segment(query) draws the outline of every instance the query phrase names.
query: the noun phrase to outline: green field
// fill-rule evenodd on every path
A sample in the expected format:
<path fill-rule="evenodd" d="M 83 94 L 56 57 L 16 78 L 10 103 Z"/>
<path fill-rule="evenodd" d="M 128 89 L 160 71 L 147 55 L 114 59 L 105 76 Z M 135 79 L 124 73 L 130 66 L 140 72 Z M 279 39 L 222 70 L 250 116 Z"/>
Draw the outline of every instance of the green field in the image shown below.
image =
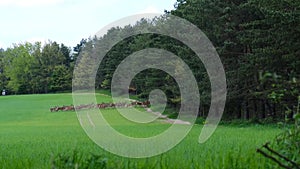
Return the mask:
<path fill-rule="evenodd" d="M 84 161 L 93 154 L 100 155 L 104 163 L 107 168 L 209 168 L 213 169 L 218 168 L 263 168 L 274 168 L 274 164 L 255 152 L 257 148 L 269 140 L 272 140 L 281 130 L 273 126 L 250 125 L 242 127 L 240 126 L 234 126 L 220 125 L 211 138 L 204 145 L 197 142 L 202 125 L 195 125 L 187 137 L 179 144 L 171 150 L 164 154 L 150 158 L 136 159 L 131 159 L 117 156 L 105 151 L 99 147 L 89 139 L 81 127 L 79 123 L 75 112 L 58 112 L 50 113 L 49 108 L 55 106 L 72 105 L 72 94 L 48 94 L 46 95 L 25 95 L 0 97 L 0 168 L 55 168 L 57 159 L 65 157 L 71 158 L 77 151 L 78 157 L 77 161 Z M 152 123 L 148 126 L 134 127 L 136 126 L 120 117 L 115 109 L 107 109 L 102 112 L 109 122 L 119 131 L 127 135 L 142 137 L 148 137 L 156 134 L 168 128 L 170 124 Z M 106 102 L 110 101 L 110 97 L 98 94 L 97 97 L 98 102 Z M 77 168 L 72 165 L 72 160 L 65 160 L 66 164 L 71 168 Z"/>

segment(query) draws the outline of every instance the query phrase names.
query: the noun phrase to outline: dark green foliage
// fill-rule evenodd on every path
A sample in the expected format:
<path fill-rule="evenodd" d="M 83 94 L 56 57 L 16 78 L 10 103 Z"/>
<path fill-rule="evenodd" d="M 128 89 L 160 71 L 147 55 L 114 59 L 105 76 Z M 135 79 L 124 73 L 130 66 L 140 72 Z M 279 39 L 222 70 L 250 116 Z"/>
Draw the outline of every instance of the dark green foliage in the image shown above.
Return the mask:
<path fill-rule="evenodd" d="M 291 0 L 287 2 L 282 0 L 269 2 L 269 1 L 246 0 L 238 1 L 230 0 L 226 1 L 216 0 L 178 0 L 174 10 L 166 12 L 183 18 L 188 20 L 200 28 L 208 37 L 212 42 L 216 48 L 224 65 L 227 77 L 228 93 L 224 119 L 243 119 L 247 120 L 254 119 L 258 120 L 263 119 L 282 120 L 286 118 L 291 119 L 295 111 L 295 105 L 299 94 L 300 82 L 299 71 L 300 64 L 299 59 L 300 55 L 299 48 L 300 44 L 299 39 L 299 27 L 300 23 L 299 2 L 295 0 Z M 201 97 L 201 106 L 199 110 L 199 116 L 206 116 L 210 105 L 210 83 L 206 72 L 201 62 L 189 48 L 183 44 L 171 38 L 160 35 L 150 34 L 144 34 L 125 39 L 114 46 L 112 50 L 106 55 L 98 70 L 97 79 L 98 88 L 110 88 L 111 78 L 115 69 L 124 58 L 137 51 L 147 48 L 156 48 L 168 50 L 183 59 L 193 71 L 194 75 L 198 82 L 199 90 Z M 180 94 L 176 87 L 176 83 L 167 75 L 162 74 L 160 71 L 151 70 L 147 70 L 136 76 L 130 87 L 135 88 L 138 95 L 143 98 L 147 97 L 151 89 L 157 87 L 162 87 L 168 98 L 170 107 L 180 107 Z M 106 38 L 115 38 L 120 36 L 126 32 L 138 28 L 157 28 L 164 25 L 163 17 L 152 21 L 142 20 L 134 26 L 129 26 L 122 28 L 112 28 L 104 37 L 98 40 L 104 42 Z M 283 94 L 284 96 L 279 100 L 273 99 Z M 286 111 L 289 111 L 287 118 Z"/>
<path fill-rule="evenodd" d="M 54 67 L 53 70 L 51 77 L 50 86 L 49 84 L 49 89 L 51 92 L 62 91 L 66 91 L 71 89 L 72 85 L 71 83 L 72 79 L 72 73 L 70 69 L 68 69 L 68 67 L 64 65 L 58 65 Z"/>
<path fill-rule="evenodd" d="M 213 0 L 187 0 L 185 1 L 178 1 L 176 10 L 171 11 L 172 14 L 185 18 L 192 22 L 202 29 L 216 47 L 223 62 L 227 76 L 228 94 L 225 118 L 243 118 L 247 119 L 252 118 L 264 118 L 283 119 L 287 108 L 291 111 L 289 118 L 291 118 L 295 112 L 295 106 L 299 92 L 299 72 L 300 63 L 299 60 L 300 54 L 299 49 L 300 43 L 299 39 L 300 35 L 299 27 L 300 23 L 299 1 L 295 0 L 284 1 L 284 0 L 265 1 L 251 0 L 237 1 L 231 0 L 227 1 Z M 284 93 L 284 98 L 279 101 L 271 98 L 272 95 Z M 272 73 L 271 77 L 264 78 L 267 73 Z"/>

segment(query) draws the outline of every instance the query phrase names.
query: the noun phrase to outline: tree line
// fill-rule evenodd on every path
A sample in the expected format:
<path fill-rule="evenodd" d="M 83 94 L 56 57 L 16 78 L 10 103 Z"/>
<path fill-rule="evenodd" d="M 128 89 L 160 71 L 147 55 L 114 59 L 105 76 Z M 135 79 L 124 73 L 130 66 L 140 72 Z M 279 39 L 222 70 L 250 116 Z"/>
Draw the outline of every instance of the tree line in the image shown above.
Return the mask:
<path fill-rule="evenodd" d="M 14 45 L 14 48 L 9 48 L 5 50 L 1 50 L 0 55 L 0 63 L 1 67 L 0 74 L 0 88 L 4 90 L 11 94 L 29 94 L 44 93 L 64 91 L 70 91 L 72 86 L 72 72 L 74 65 L 74 60 L 71 54 L 71 49 L 63 44 L 60 45 L 55 42 L 49 42 L 43 46 L 38 42 L 33 44 L 29 43 Z"/>
<path fill-rule="evenodd" d="M 151 29 L 164 28 L 170 14 L 186 19 L 202 30 L 211 41 L 215 47 L 225 68 L 228 92 L 224 118 L 235 119 L 267 119 L 274 120 L 291 119 L 297 110 L 299 92 L 300 88 L 299 74 L 300 70 L 300 40 L 300 1 L 294 0 L 177 0 L 172 11 L 165 11 L 165 15 L 152 20 L 142 19 L 134 25 L 111 28 L 104 36 L 81 41 L 73 50 L 63 45 L 52 42 L 42 47 L 40 43 L 19 45 L 0 52 L 0 87 L 8 89 L 14 93 L 44 93 L 71 90 L 72 73 L 78 55 L 83 54 L 83 49 L 102 48 L 112 38 L 122 37 L 127 32 L 139 29 Z M 198 116 L 206 116 L 210 105 L 210 84 L 207 73 L 202 63 L 192 50 L 181 42 L 166 36 L 154 34 L 141 34 L 124 39 L 115 45 L 106 55 L 98 68 L 95 85 L 97 89 L 110 89 L 111 80 L 114 72 L 121 61 L 134 52 L 148 48 L 158 48 L 167 50 L 180 57 L 189 66 L 198 82 L 201 102 Z M 180 106 L 180 92 L 175 80 L 167 73 L 154 69 L 150 69 L 137 74 L 129 87 L 130 92 L 137 95 L 141 98 L 147 99 L 150 91 L 158 88 L 164 91 L 168 98 L 168 105 L 177 110 Z"/>

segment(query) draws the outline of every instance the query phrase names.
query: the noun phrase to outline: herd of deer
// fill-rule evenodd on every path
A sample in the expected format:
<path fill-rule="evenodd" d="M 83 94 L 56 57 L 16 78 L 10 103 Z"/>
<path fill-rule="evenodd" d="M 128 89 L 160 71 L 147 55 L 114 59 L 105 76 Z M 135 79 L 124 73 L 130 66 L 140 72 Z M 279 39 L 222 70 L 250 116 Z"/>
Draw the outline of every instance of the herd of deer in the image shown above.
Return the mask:
<path fill-rule="evenodd" d="M 134 101 L 130 103 L 129 104 L 124 102 L 116 103 L 110 103 L 90 104 L 76 106 L 70 105 L 72 106 L 66 106 L 58 107 L 58 106 L 50 108 L 51 113 L 52 112 L 65 111 L 70 111 L 86 109 L 93 109 L 97 108 L 101 109 L 108 108 L 124 108 L 128 107 L 137 106 L 147 107 L 150 103 L 149 101 L 139 102 L 141 101 Z"/>

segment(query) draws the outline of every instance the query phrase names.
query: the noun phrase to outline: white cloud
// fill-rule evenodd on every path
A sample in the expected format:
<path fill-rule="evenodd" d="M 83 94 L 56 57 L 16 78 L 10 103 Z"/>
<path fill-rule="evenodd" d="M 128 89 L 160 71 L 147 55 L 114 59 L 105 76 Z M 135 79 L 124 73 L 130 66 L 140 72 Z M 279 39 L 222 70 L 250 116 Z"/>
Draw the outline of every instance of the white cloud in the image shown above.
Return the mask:
<path fill-rule="evenodd" d="M 53 5 L 58 4 L 64 1 L 62 0 L 0 0 L 0 6 L 11 6 L 26 7 L 43 6 L 49 5 Z"/>

